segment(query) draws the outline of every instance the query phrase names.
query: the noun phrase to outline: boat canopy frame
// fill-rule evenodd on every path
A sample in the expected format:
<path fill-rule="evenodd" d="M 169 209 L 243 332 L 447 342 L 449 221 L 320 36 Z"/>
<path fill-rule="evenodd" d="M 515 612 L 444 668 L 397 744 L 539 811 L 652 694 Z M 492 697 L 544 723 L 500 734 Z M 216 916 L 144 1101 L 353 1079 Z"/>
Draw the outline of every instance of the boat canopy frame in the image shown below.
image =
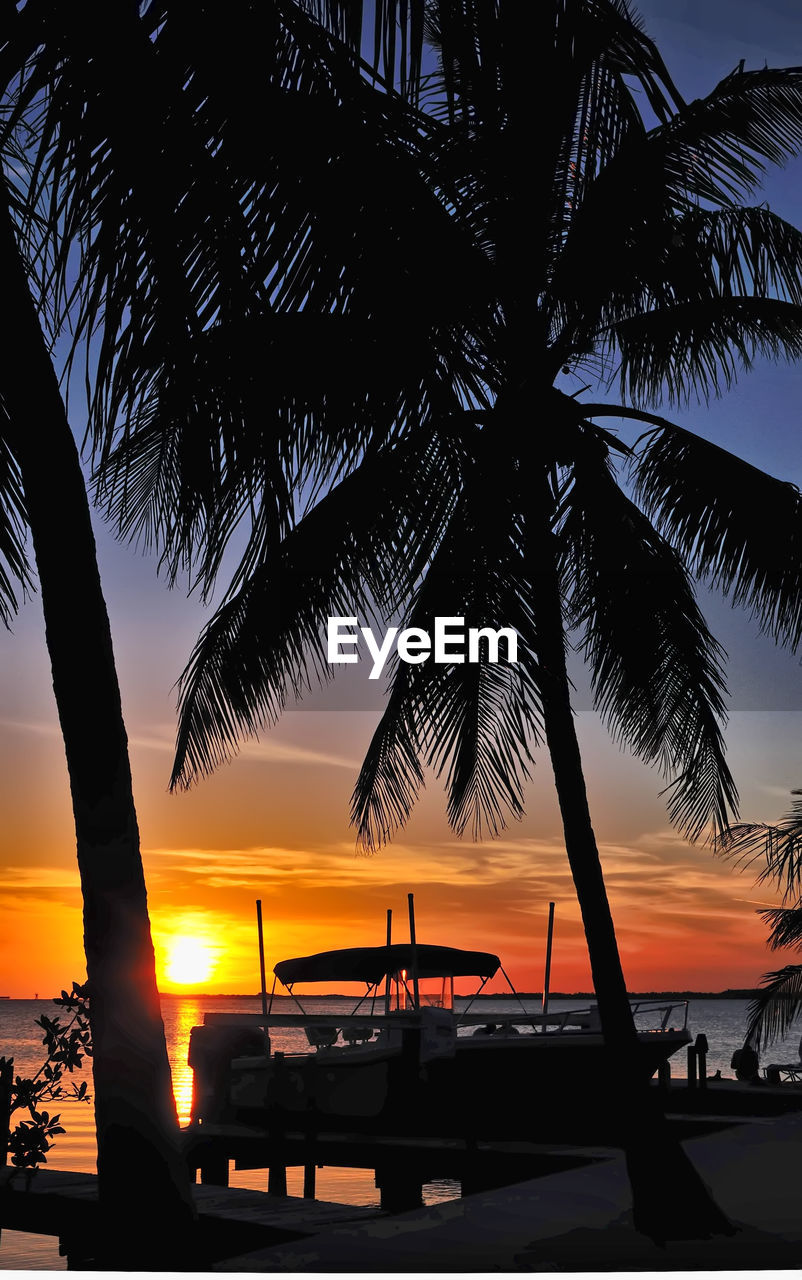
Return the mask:
<path fill-rule="evenodd" d="M 470 997 L 463 1016 L 492 977 L 500 971 L 526 1014 L 521 998 L 496 954 L 423 943 L 411 942 L 368 947 L 344 948 L 281 961 L 273 967 L 274 979 L 270 995 L 271 1010 L 277 979 L 285 988 L 303 1013 L 307 1012 L 292 987 L 299 982 L 365 982 L 366 989 L 355 1006 L 352 1015 L 368 1000 L 377 998 L 380 984 L 386 978 L 394 977 L 402 982 L 408 998 L 415 1004 L 403 973 L 415 971 L 419 980 L 462 977 L 480 978 L 480 986 Z"/>

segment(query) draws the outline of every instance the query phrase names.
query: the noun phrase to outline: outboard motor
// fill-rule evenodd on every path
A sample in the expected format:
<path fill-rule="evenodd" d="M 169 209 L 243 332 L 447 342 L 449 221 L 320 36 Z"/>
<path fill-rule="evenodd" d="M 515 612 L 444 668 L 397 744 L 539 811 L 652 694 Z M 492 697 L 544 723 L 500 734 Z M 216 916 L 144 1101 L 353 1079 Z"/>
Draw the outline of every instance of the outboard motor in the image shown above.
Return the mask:
<path fill-rule="evenodd" d="M 229 1107 L 229 1070 L 232 1059 L 241 1056 L 262 1054 L 270 1056 L 270 1040 L 266 1030 L 257 1027 L 230 1025 L 202 1025 L 191 1028 L 187 1062 L 193 1071 L 193 1083 L 191 1121 L 197 1123 L 225 1120 Z"/>

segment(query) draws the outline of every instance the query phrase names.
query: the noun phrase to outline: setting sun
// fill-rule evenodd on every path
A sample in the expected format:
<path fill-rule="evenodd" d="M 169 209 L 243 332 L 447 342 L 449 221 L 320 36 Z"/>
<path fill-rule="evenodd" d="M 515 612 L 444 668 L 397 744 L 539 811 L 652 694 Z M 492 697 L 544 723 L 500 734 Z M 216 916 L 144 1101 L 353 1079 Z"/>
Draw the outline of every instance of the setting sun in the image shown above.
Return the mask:
<path fill-rule="evenodd" d="M 214 967 L 214 959 L 211 949 L 204 943 L 194 938 L 180 936 L 171 942 L 165 971 L 168 981 L 179 984 L 197 984 L 206 982 L 210 976 Z"/>

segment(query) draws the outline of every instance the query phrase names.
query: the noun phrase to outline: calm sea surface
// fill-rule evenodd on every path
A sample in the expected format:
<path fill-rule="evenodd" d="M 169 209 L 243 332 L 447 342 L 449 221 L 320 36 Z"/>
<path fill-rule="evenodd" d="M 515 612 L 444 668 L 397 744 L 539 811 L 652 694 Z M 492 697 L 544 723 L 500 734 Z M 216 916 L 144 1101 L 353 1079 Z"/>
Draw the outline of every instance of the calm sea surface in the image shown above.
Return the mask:
<path fill-rule="evenodd" d="M 221 999 L 217 997 L 164 997 L 162 1003 L 164 1020 L 180 1123 L 188 1123 L 193 1077 L 186 1061 L 190 1029 L 201 1022 L 206 1011 L 260 1012 L 259 999 Z M 747 1000 L 693 1000 L 689 1003 L 688 1025 L 693 1036 L 704 1032 L 709 1043 L 708 1074 L 720 1070 L 725 1078 L 734 1076 L 729 1064 L 734 1050 L 741 1047 L 746 1021 Z M 0 1055 L 15 1058 L 15 1074 L 33 1074 L 42 1063 L 41 1031 L 34 1022 L 43 1012 L 53 1016 L 58 1010 L 49 1000 L 0 1000 Z M 92 1106 L 68 1101 L 59 1107 L 66 1134 L 57 1139 L 48 1156 L 48 1168 L 95 1172 L 95 1142 Z M 53 1238 L 3 1231 L 0 1246 L 0 1269 L 65 1269 L 65 1260 L 59 1257 Z M 317 1171 L 317 1197 L 352 1204 L 375 1204 L 379 1202 L 371 1171 L 324 1169 Z M 763 1061 L 792 1061 L 797 1058 L 800 1027 L 790 1037 L 764 1054 Z M 265 1190 L 266 1171 L 236 1171 L 231 1167 L 230 1185 Z M 424 1200 L 429 1203 L 450 1199 L 459 1193 L 458 1184 L 442 1181 L 424 1187 Z M 294 1030 L 277 1030 L 271 1033 L 274 1047 L 289 1051 L 309 1048 Z M 474 1005 L 474 1010 L 487 1015 L 518 1012 L 520 1004 L 501 997 Z M 303 998 L 306 1012 L 341 1014 L 348 1004 L 319 998 Z M 301 1195 L 302 1170 L 288 1169 L 288 1194 Z M 549 1008 L 553 1011 L 587 1006 L 584 1000 L 553 1000 Z M 676 1079 L 686 1074 L 685 1053 L 679 1052 L 672 1060 L 672 1074 Z M 284 998 L 274 1002 L 274 1011 L 296 1012 L 290 1000 Z M 540 1001 L 527 1001 L 525 1008 L 538 1013 Z M 91 1091 L 91 1071 L 75 1075 L 78 1082 L 86 1074 Z"/>

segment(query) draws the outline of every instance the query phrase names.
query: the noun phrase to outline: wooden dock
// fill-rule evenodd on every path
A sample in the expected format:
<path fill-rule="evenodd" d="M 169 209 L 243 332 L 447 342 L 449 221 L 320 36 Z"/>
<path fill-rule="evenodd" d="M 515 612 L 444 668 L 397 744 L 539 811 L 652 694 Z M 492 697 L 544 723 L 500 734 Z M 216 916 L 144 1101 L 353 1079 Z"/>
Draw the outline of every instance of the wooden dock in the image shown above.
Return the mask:
<path fill-rule="evenodd" d="M 661 1246 L 634 1229 L 630 1188 L 624 1155 L 547 1177 L 445 1203 L 342 1231 L 336 1228 L 303 1241 L 230 1257 L 211 1270 L 242 1273 L 282 1272 L 333 1275 L 437 1274 L 556 1273 L 694 1273 L 712 1276 L 720 1272 L 798 1275 L 802 1248 L 802 1193 L 798 1174 L 802 1114 L 783 1113 L 751 1123 L 742 1121 L 687 1140 L 688 1155 L 737 1233 L 705 1239 L 684 1238 L 682 1217 L 672 1223 L 678 1230 Z"/>
<path fill-rule="evenodd" d="M 422 1185 L 440 1177 L 458 1180 L 462 1197 L 491 1195 L 515 1184 L 557 1185 L 561 1178 L 607 1178 L 600 1168 L 617 1168 L 621 1158 L 615 1148 L 566 1142 L 484 1141 L 359 1133 L 314 1133 L 231 1124 L 199 1124 L 184 1129 L 185 1154 L 191 1170 L 201 1172 L 201 1182 L 193 1187 L 202 1251 L 211 1269 L 237 1256 L 286 1247 L 294 1258 L 301 1241 L 347 1230 L 363 1238 L 373 1220 L 420 1209 Z M 0 1227 L 55 1236 L 71 1267 L 89 1265 L 99 1224 L 97 1178 L 91 1174 L 43 1169 L 34 1174 L 0 1168 Z M 674 1083 L 664 1100 L 670 1122 L 681 1139 L 698 1142 L 729 1131 L 737 1151 L 738 1132 L 782 1133 L 786 1124 L 797 1133 L 802 1122 L 802 1088 L 745 1085 L 724 1080 L 695 1090 Z M 373 1170 L 381 1207 L 352 1206 L 315 1199 L 315 1170 L 322 1166 Z M 264 1169 L 265 1190 L 247 1190 L 227 1187 L 230 1163 L 239 1169 Z M 304 1168 L 304 1197 L 286 1196 L 286 1168 Z"/>
<path fill-rule="evenodd" d="M 198 1184 L 193 1187 L 203 1253 L 212 1263 L 237 1252 L 259 1249 L 294 1241 L 344 1226 L 360 1225 L 381 1215 L 380 1209 L 274 1195 L 258 1191 Z M 92 1256 L 92 1243 L 97 1232 L 99 1208 L 96 1174 L 39 1169 L 31 1178 L 7 1168 L 0 1170 L 0 1228 L 57 1236 L 61 1254 L 66 1256 L 71 1267 Z"/>
<path fill-rule="evenodd" d="M 226 1186 L 230 1160 L 238 1170 L 266 1169 L 266 1189 L 278 1195 L 286 1192 L 286 1168 L 304 1168 L 304 1196 L 312 1201 L 315 1194 L 315 1169 L 322 1167 L 357 1168 L 373 1171 L 382 1209 L 396 1213 L 421 1206 L 423 1185 L 436 1179 L 452 1179 L 459 1182 L 464 1195 L 542 1176 L 611 1157 L 609 1148 L 525 1141 L 472 1141 L 459 1139 L 338 1132 L 312 1133 L 287 1129 L 279 1132 L 233 1123 L 209 1123 L 189 1126 L 184 1132 L 186 1158 L 192 1170 L 199 1170 L 202 1182 Z"/>
<path fill-rule="evenodd" d="M 187 1162 L 205 1183 L 227 1186 L 230 1161 L 237 1170 L 265 1169 L 266 1189 L 278 1195 L 286 1191 L 286 1168 L 299 1167 L 304 1169 L 304 1197 L 315 1199 L 315 1170 L 321 1166 L 373 1170 L 382 1208 L 394 1213 L 421 1207 L 421 1186 L 438 1178 L 459 1181 L 463 1196 L 557 1173 L 609 1157 L 616 1141 L 612 1127 L 602 1116 L 591 1141 L 567 1125 L 544 1129 L 539 1141 L 440 1137 L 392 1133 L 314 1131 L 300 1114 L 292 1117 L 265 1112 L 264 1122 L 217 1121 L 191 1124 L 183 1132 Z M 802 1087 L 750 1085 L 735 1081 L 711 1081 L 693 1088 L 678 1080 L 667 1088 L 654 1087 L 673 1129 L 681 1140 L 703 1135 L 727 1125 L 802 1110 Z"/>

